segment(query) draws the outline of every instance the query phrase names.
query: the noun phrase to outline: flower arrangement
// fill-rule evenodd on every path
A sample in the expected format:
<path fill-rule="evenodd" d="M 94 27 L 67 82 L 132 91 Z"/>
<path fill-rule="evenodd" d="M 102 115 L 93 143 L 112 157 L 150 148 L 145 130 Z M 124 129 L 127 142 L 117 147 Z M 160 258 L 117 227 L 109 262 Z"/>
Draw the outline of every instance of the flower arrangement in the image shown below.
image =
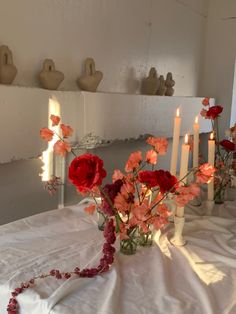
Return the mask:
<path fill-rule="evenodd" d="M 220 140 L 219 129 L 219 121 L 220 115 L 223 111 L 223 107 L 219 105 L 210 106 L 209 98 L 204 98 L 202 102 L 204 107 L 201 111 L 201 116 L 206 119 L 211 119 L 212 131 L 214 135 L 216 147 L 215 156 L 215 165 L 216 171 L 214 175 L 214 179 L 215 193 L 214 199 L 216 203 L 222 203 L 224 200 L 224 194 L 226 187 L 231 185 L 232 174 L 234 173 L 232 165 L 233 165 L 232 159 L 235 151 L 235 140 L 233 140 L 235 137 L 235 131 L 236 127 L 232 127 L 227 133 L 228 138 L 226 139 Z"/>
<path fill-rule="evenodd" d="M 134 254 L 138 245 L 143 246 L 151 244 L 153 231 L 163 229 L 168 223 L 168 217 L 172 214 L 164 200 L 171 199 L 178 206 L 184 206 L 200 193 L 199 185 L 207 182 L 212 178 L 215 168 L 208 164 L 204 164 L 193 170 L 197 181 L 190 184 L 182 184 L 183 177 L 179 180 L 168 171 L 156 168 L 159 155 L 166 155 L 168 144 L 166 138 L 149 137 L 147 141 L 151 148 L 143 156 L 141 151 L 133 152 L 127 160 L 124 171 L 115 170 L 112 177 L 112 183 L 102 185 L 107 174 L 102 161 L 98 156 L 86 153 L 80 156 L 76 156 L 67 139 L 73 132 L 71 127 L 60 123 L 60 117 L 51 115 L 52 126 L 60 125 L 62 136 L 47 128 L 41 128 L 40 133 L 41 137 L 47 141 L 51 141 L 55 137 L 59 137 L 54 146 L 54 152 L 64 157 L 67 152 L 72 152 L 75 156 L 69 167 L 69 179 L 75 186 L 78 192 L 83 196 L 88 195 L 94 198 L 94 202 L 84 209 L 91 215 L 97 209 L 103 213 L 106 218 L 103 234 L 105 239 L 103 246 L 103 255 L 97 267 L 82 270 L 77 266 L 74 270 L 65 272 L 54 268 L 49 273 L 34 277 L 23 283 L 13 291 L 7 308 L 8 314 L 19 313 L 18 295 L 35 284 L 37 279 L 42 279 L 51 276 L 57 279 L 68 280 L 71 276 L 84 277 L 93 277 L 108 271 L 114 260 L 115 249 L 114 244 L 118 236 L 120 240 L 120 250 L 125 254 Z M 45 185 L 51 194 L 59 183 L 59 177 L 54 177 Z M 96 204 L 96 197 L 101 197 L 101 204 Z"/>

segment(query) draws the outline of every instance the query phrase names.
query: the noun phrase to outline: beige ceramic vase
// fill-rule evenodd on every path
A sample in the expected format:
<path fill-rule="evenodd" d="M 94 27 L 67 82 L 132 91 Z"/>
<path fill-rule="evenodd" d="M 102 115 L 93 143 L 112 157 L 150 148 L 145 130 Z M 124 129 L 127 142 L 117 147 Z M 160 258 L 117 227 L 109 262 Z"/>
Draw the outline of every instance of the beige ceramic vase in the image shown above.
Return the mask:
<path fill-rule="evenodd" d="M 15 78 L 17 73 L 17 70 L 14 64 L 13 63 L 12 53 L 10 49 L 6 46 L 4 45 L 0 47 L 0 83 L 3 84 L 11 84 Z"/>
<path fill-rule="evenodd" d="M 64 79 L 64 74 L 61 72 L 56 70 L 55 67 L 53 60 L 49 59 L 45 59 L 43 64 L 43 68 L 41 72 L 39 74 L 39 80 L 41 84 L 44 89 L 52 90 L 56 90 Z"/>
<path fill-rule="evenodd" d="M 142 88 L 142 94 L 147 95 L 155 95 L 157 91 L 159 88 L 160 82 L 158 78 L 156 69 L 153 67 L 152 67 L 149 72 L 148 78 L 147 76 L 143 81 Z"/>
<path fill-rule="evenodd" d="M 165 84 L 165 80 L 163 75 L 162 74 L 159 78 L 160 86 L 159 84 L 159 89 L 157 91 L 157 95 L 164 96 L 166 92 L 167 89 Z"/>
<path fill-rule="evenodd" d="M 173 86 L 175 85 L 175 82 L 172 77 L 172 73 L 170 71 L 168 74 L 167 72 L 166 82 L 165 80 L 166 89 L 165 96 L 173 96 L 174 94 L 174 90 Z"/>
<path fill-rule="evenodd" d="M 91 58 L 87 58 L 85 61 L 85 74 L 78 78 L 77 83 L 78 86 L 81 90 L 85 91 L 96 92 L 97 89 L 103 77 L 103 73 L 100 71 L 96 71 L 95 68 L 95 61 Z"/>

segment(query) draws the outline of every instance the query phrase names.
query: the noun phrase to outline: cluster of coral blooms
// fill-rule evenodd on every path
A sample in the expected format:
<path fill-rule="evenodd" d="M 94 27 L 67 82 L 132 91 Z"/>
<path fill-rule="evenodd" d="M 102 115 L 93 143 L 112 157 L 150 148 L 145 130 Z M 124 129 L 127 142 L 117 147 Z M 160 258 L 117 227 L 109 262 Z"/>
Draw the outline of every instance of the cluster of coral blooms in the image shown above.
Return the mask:
<path fill-rule="evenodd" d="M 134 152 L 130 155 L 123 171 L 115 170 L 112 177 L 113 183 L 102 186 L 103 181 L 106 176 L 106 171 L 104 168 L 103 162 L 98 156 L 90 154 L 84 154 L 74 158 L 69 167 L 69 179 L 75 185 L 78 192 L 84 195 L 89 195 L 95 198 L 100 196 L 103 202 L 99 205 L 92 204 L 86 208 L 87 212 L 92 213 L 95 211 L 95 207 L 100 206 L 100 210 L 108 217 L 112 217 L 116 226 L 116 230 L 119 234 L 121 239 L 128 239 L 130 234 L 134 228 L 139 228 L 144 233 L 149 231 L 151 227 L 155 229 L 160 229 L 168 223 L 168 216 L 171 214 L 167 206 L 163 201 L 168 197 L 173 199 L 177 206 L 184 206 L 200 193 L 199 184 L 208 182 L 211 178 L 215 169 L 210 164 L 204 164 L 198 169 L 194 169 L 196 176 L 196 182 L 188 184 L 181 184 L 181 177 L 179 181 L 168 171 L 156 169 L 159 156 L 167 153 L 168 143 L 165 138 L 148 137 L 147 142 L 151 148 L 144 154 L 140 151 Z M 63 156 L 71 149 L 70 144 L 64 139 L 73 134 L 71 127 L 60 123 L 60 118 L 56 116 L 51 116 L 53 126 L 57 125 L 61 128 L 63 136 L 56 141 L 54 145 L 54 152 Z M 40 132 L 42 138 L 50 141 L 56 134 L 51 130 L 47 128 L 43 128 Z"/>
<path fill-rule="evenodd" d="M 151 146 L 144 157 L 140 151 L 135 152 L 130 155 L 126 164 L 124 172 L 116 169 L 112 177 L 113 183 L 102 186 L 103 181 L 107 174 L 102 161 L 99 157 L 91 154 L 84 154 L 74 158 L 69 167 L 69 179 L 75 185 L 78 192 L 84 195 L 88 194 L 94 198 L 98 196 L 102 198 L 100 209 L 107 217 L 104 233 L 105 242 L 103 246 L 103 255 L 97 267 L 88 269 L 81 270 L 78 266 L 72 271 L 61 271 L 57 269 L 52 269 L 49 273 L 34 277 L 23 283 L 12 292 L 12 296 L 9 302 L 7 310 L 8 314 L 15 314 L 19 313 L 19 305 L 17 300 L 17 296 L 29 288 L 34 286 L 37 279 L 42 279 L 50 276 L 57 279 L 68 280 L 71 276 L 84 277 L 92 277 L 108 271 L 114 259 L 115 248 L 113 246 L 116 239 L 116 233 L 124 240 L 128 240 L 135 229 L 145 234 L 152 229 L 160 229 L 168 223 L 168 218 L 170 212 L 167 206 L 163 201 L 170 196 L 178 206 L 183 206 L 199 194 L 199 184 L 208 182 L 212 177 L 215 170 L 210 164 L 204 164 L 194 170 L 196 177 L 196 182 L 186 185 L 181 184 L 181 179 L 179 180 L 168 171 L 155 169 L 159 155 L 163 155 L 167 152 L 168 143 L 166 139 L 160 138 L 149 137 L 146 142 Z M 71 151 L 74 153 L 69 143 L 66 139 L 73 134 L 73 129 L 68 125 L 62 124 L 59 117 L 51 115 L 52 126 L 58 126 L 61 130 L 62 135 L 58 134 L 48 128 L 42 128 L 39 133 L 43 139 L 50 141 L 57 136 L 58 138 L 54 145 L 54 152 L 62 156 Z M 92 204 L 85 210 L 92 214 L 95 210 L 95 204 Z M 50 186 L 53 186 L 53 178 L 50 182 Z M 57 177 L 54 184 L 58 183 Z"/>

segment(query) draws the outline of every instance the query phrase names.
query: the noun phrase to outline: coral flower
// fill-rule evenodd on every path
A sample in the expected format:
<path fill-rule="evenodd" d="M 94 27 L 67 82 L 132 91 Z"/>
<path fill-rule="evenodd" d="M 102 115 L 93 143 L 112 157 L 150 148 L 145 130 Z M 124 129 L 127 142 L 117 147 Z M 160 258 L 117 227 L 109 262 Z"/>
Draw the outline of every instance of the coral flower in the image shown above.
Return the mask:
<path fill-rule="evenodd" d="M 41 138 L 47 140 L 48 142 L 52 140 L 54 133 L 53 131 L 48 128 L 41 128 L 40 133 Z"/>
<path fill-rule="evenodd" d="M 209 106 L 210 105 L 209 98 L 207 97 L 202 100 L 202 105 L 207 106 Z"/>
<path fill-rule="evenodd" d="M 147 163 L 154 165 L 157 163 L 157 156 L 158 156 L 156 152 L 157 151 L 152 150 L 148 150 L 150 151 L 147 151 L 146 155 L 146 159 Z"/>
<path fill-rule="evenodd" d="M 178 206 L 182 207 L 186 205 L 189 201 L 193 200 L 194 198 L 200 194 L 200 189 L 198 185 L 194 183 L 187 186 L 182 186 L 178 188 L 177 188 L 175 197 L 174 198 L 177 205 Z"/>
<path fill-rule="evenodd" d="M 91 203 L 93 204 L 91 204 L 88 206 L 84 208 L 85 212 L 86 212 L 91 215 L 93 214 L 96 208 L 95 204 Z"/>
<path fill-rule="evenodd" d="M 61 119 L 59 118 L 61 117 L 52 114 L 51 113 L 50 118 L 52 122 L 52 126 L 57 126 L 59 123 Z"/>
<path fill-rule="evenodd" d="M 142 155 L 141 151 L 136 151 L 138 152 L 131 153 L 131 155 L 130 155 L 125 167 L 126 172 L 128 172 L 132 171 L 137 168 L 138 168 L 142 160 Z"/>
<path fill-rule="evenodd" d="M 114 182 L 118 180 L 122 180 L 124 178 L 124 174 L 119 170 L 118 169 L 114 170 L 112 177 L 112 181 Z"/>
<path fill-rule="evenodd" d="M 150 145 L 153 146 L 157 153 L 161 155 L 165 155 L 167 151 L 168 146 L 168 142 L 166 138 L 161 138 L 149 137 L 146 142 Z"/>
<path fill-rule="evenodd" d="M 199 167 L 199 171 L 196 174 L 197 179 L 197 183 L 208 183 L 208 181 L 210 181 L 214 174 L 214 173 L 216 170 L 211 164 L 207 163 L 205 163 Z"/>
<path fill-rule="evenodd" d="M 60 125 L 62 132 L 64 138 L 70 137 L 73 133 L 73 129 L 68 125 L 62 124 Z"/>
<path fill-rule="evenodd" d="M 62 156 L 63 158 L 66 154 L 66 153 L 71 151 L 71 148 L 69 143 L 61 140 L 59 140 L 54 144 L 53 148 L 55 153 Z"/>

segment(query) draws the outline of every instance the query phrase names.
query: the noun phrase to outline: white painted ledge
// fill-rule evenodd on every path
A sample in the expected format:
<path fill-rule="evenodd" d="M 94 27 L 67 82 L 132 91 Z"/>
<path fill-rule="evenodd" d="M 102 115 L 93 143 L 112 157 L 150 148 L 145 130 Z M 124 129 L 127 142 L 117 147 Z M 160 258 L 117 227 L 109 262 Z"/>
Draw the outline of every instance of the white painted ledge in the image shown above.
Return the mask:
<path fill-rule="evenodd" d="M 199 113 L 202 107 L 201 102 L 202 98 L 188 97 L 174 97 L 152 96 L 134 95 L 107 93 L 94 93 L 75 91 L 49 91 L 43 89 L 0 85 L 0 140 L 1 146 L 0 163 L 8 162 L 12 160 L 26 159 L 39 156 L 46 146 L 39 136 L 39 131 L 41 127 L 47 126 L 48 116 L 48 106 L 49 98 L 55 98 L 61 105 L 62 120 L 65 124 L 69 124 L 75 129 L 75 134 L 72 140 L 76 142 L 83 138 L 88 133 L 98 136 L 103 140 L 113 140 L 117 139 L 122 140 L 129 138 L 137 138 L 142 135 L 147 134 L 170 137 L 172 137 L 173 119 L 177 106 L 181 107 L 182 122 L 181 133 L 183 135 L 187 132 L 192 133 L 192 127 L 195 116 Z M 209 121 L 200 119 L 200 132 L 209 132 L 211 128 Z M 214 104 L 214 98 L 210 100 Z"/>

